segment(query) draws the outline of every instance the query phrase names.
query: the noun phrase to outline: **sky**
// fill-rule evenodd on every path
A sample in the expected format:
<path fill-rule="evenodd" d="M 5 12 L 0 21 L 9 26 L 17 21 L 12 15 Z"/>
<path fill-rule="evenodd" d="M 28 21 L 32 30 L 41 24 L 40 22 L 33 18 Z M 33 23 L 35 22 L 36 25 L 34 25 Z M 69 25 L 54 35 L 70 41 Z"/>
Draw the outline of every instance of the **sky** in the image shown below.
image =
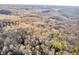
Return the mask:
<path fill-rule="evenodd" d="M 41 5 L 60 5 L 73 6 L 79 6 L 79 0 L 1 0 L 0 3 L 1 4 L 31 4 L 38 5 L 36 4 Z"/>

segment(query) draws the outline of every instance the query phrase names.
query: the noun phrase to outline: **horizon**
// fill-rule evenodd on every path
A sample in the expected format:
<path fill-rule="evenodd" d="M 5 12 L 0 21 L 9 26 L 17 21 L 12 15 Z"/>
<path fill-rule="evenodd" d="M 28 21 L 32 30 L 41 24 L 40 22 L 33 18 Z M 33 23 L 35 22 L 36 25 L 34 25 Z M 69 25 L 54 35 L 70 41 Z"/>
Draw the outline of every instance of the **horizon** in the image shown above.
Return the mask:
<path fill-rule="evenodd" d="M 76 5 L 72 6 L 74 5 L 48 5 L 44 4 L 46 5 L 40 4 L 0 4 L 0 6 L 4 5 L 5 6 L 9 5 L 16 6 L 51 6 L 60 7 L 58 6 L 63 7 L 79 7 L 79 6 L 74 6 Z"/>

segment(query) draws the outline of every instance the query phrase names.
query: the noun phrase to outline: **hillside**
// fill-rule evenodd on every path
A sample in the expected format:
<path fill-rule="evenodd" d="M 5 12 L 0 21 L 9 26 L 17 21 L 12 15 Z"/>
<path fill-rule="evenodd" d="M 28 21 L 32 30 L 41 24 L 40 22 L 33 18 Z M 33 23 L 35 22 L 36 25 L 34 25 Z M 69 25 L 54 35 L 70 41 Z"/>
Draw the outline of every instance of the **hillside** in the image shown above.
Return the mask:
<path fill-rule="evenodd" d="M 3 55 L 64 55 L 79 54 L 79 25 L 78 27 L 79 23 L 79 14 L 78 9 L 79 7 L 77 6 L 48 6 L 36 5 L 38 6 L 30 5 L 0 5 L 0 54 Z"/>

